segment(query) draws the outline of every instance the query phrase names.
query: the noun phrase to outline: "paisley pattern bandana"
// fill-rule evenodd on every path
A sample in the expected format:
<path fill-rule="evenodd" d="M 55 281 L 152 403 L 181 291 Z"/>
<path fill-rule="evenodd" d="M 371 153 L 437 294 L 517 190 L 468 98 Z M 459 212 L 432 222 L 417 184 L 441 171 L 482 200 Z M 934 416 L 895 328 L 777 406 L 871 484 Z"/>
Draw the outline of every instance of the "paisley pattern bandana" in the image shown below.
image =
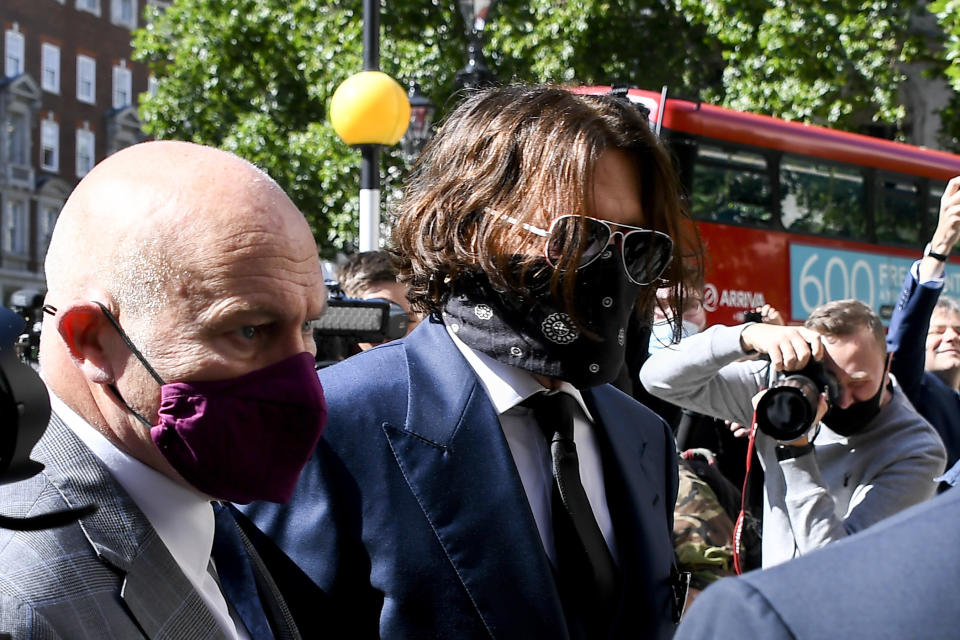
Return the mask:
<path fill-rule="evenodd" d="M 483 272 L 472 272 L 458 279 L 443 314 L 444 324 L 467 345 L 506 364 L 548 377 L 564 380 L 581 389 L 612 382 L 623 367 L 627 326 L 641 287 L 631 282 L 625 273 L 619 247 L 611 244 L 596 261 L 578 271 L 574 294 L 574 304 L 579 326 L 552 293 L 549 286 L 551 267 L 532 268 L 525 279 L 530 298 L 498 291 Z"/>

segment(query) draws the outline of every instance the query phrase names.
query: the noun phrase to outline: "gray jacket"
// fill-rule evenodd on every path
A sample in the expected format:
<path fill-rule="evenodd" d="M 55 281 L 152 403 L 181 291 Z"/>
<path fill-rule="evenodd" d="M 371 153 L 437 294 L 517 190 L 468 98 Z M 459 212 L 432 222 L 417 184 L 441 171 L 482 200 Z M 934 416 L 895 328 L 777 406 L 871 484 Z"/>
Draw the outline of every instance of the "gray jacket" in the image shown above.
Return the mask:
<path fill-rule="evenodd" d="M 936 486 L 932 479 L 944 470 L 946 455 L 942 441 L 934 428 L 915 411 L 899 389 L 895 389 L 891 400 L 863 430 L 846 438 L 821 425 L 813 454 L 778 462 L 775 453 L 775 441 L 759 432 L 755 443 L 761 465 L 765 471 L 762 558 L 763 567 L 775 565 L 852 534 L 934 495 Z M 651 355 L 640 372 L 641 383 L 653 396 L 698 412 L 747 425 L 753 422 L 752 396 L 767 385 L 767 361 L 736 362 L 745 356 L 739 338 L 744 327 L 716 326 Z"/>
<path fill-rule="evenodd" d="M 0 509 L 5 515 L 30 516 L 95 503 L 98 511 L 71 525 L 37 532 L 16 532 L 0 529 L 0 633 L 19 639 L 189 639 L 208 640 L 224 638 L 214 618 L 143 514 L 94 455 L 54 414 L 32 457 L 45 465 L 44 471 L 30 479 L 0 487 Z M 282 598 L 258 556 L 250 556 L 256 571 L 263 577 L 267 604 L 282 606 Z M 288 612 L 279 623 L 279 639 L 300 637 Z"/>

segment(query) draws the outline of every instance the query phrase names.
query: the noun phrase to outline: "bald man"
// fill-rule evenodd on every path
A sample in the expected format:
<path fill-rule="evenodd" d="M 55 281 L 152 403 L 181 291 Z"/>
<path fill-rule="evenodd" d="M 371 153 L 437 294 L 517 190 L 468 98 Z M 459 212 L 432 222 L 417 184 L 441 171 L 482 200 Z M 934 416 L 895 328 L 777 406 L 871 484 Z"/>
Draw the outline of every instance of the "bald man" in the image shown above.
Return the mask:
<path fill-rule="evenodd" d="M 324 309 L 326 291 L 312 233 L 300 212 L 267 175 L 232 154 L 188 143 L 148 142 L 119 151 L 94 168 L 70 195 L 54 230 L 45 264 L 48 289 L 40 348 L 41 374 L 50 392 L 52 413 L 48 429 L 33 453 L 46 469 L 30 480 L 0 488 L 0 509 L 11 515 L 33 515 L 94 503 L 97 512 L 68 527 L 31 533 L 0 532 L 0 630 L 18 638 L 290 638 L 312 635 L 297 599 L 285 598 L 285 588 L 318 606 L 312 583 L 234 509 L 221 502 L 286 501 L 317 442 L 326 419 L 326 404 L 313 366 L 315 349 L 310 324 Z"/>

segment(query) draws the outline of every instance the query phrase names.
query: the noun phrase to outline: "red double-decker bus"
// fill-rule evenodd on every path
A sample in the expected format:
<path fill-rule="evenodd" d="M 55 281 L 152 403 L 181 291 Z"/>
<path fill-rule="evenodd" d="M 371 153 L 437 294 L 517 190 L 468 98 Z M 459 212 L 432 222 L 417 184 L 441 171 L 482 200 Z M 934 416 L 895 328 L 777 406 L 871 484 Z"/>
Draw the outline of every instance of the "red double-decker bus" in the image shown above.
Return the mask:
<path fill-rule="evenodd" d="M 666 98 L 664 93 L 630 89 L 627 97 L 649 108 L 651 122 L 671 148 L 706 250 L 704 306 L 710 323 L 742 323 L 744 311 L 769 302 L 791 322 L 802 322 L 818 304 L 853 296 L 872 306 L 883 318 L 889 318 L 906 273 L 935 229 L 939 210 L 939 200 L 948 179 L 960 174 L 960 156 L 882 139 L 796 123 L 682 99 Z M 952 258 L 947 267 L 945 294 L 960 295 L 960 258 Z M 577 93 L 607 93 L 610 87 L 579 87 Z"/>

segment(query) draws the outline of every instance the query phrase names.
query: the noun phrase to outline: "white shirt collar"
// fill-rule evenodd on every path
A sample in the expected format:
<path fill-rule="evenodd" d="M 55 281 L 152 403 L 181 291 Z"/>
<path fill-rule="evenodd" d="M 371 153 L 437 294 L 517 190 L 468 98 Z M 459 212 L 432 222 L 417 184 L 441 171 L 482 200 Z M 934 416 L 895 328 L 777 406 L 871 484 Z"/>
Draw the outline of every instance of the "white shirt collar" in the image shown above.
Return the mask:
<path fill-rule="evenodd" d="M 456 346 L 480 379 L 499 416 L 539 392 L 553 393 L 544 387 L 527 371 L 501 362 L 484 353 L 473 349 L 460 340 L 450 328 L 446 327 L 448 333 Z M 590 422 L 594 421 L 579 390 L 566 381 L 561 381 L 561 385 L 557 392 L 564 392 L 575 398 Z"/>
<path fill-rule="evenodd" d="M 51 408 L 101 461 L 144 514 L 183 572 L 195 587 L 199 586 L 207 572 L 213 542 L 215 522 L 210 497 L 182 485 L 122 451 L 51 392 L 50 396 Z"/>

